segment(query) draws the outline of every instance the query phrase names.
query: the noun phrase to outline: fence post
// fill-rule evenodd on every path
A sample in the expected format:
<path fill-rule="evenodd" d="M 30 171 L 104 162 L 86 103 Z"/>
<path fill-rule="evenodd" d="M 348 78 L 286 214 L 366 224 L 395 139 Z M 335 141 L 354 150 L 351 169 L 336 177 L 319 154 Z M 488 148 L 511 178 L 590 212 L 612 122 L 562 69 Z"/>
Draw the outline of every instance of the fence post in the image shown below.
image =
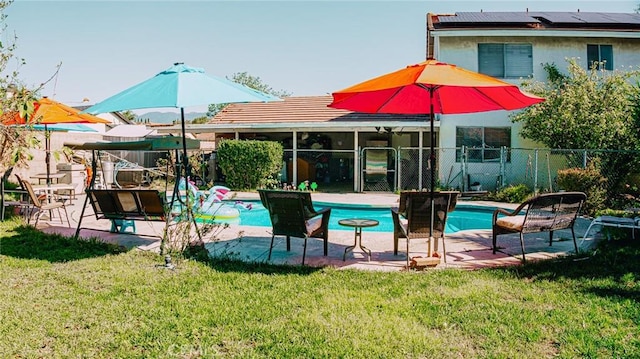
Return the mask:
<path fill-rule="evenodd" d="M 538 149 L 535 149 L 534 152 L 534 185 L 533 192 L 536 193 L 538 192 Z"/>
<path fill-rule="evenodd" d="M 583 156 L 583 169 L 587 167 L 587 164 L 588 154 L 586 149 L 584 149 Z"/>
<path fill-rule="evenodd" d="M 464 152 L 462 148 L 460 151 L 460 192 L 463 192 L 464 190 L 464 162 L 463 157 L 464 159 Z"/>
<path fill-rule="evenodd" d="M 418 171 L 418 188 L 420 191 L 423 187 L 423 138 L 423 134 L 422 130 L 419 131 L 418 148 L 419 146 L 418 151 L 419 151 L 418 156 L 418 164 L 419 162 Z"/>
<path fill-rule="evenodd" d="M 461 187 L 463 192 L 467 191 L 468 190 L 467 185 L 467 165 L 466 161 L 467 157 L 467 150 L 466 146 L 463 145 L 461 148 L 461 159 L 460 157 L 461 165 L 461 181 L 462 185 Z"/>
<path fill-rule="evenodd" d="M 392 147 L 388 147 L 387 151 L 391 151 L 391 155 L 390 157 L 394 158 L 394 165 L 392 169 L 393 171 L 393 176 L 392 176 L 394 181 L 393 186 L 389 186 L 391 187 L 391 191 L 394 192 L 398 190 L 398 180 L 399 158 L 398 153 L 396 149 Z"/>
<path fill-rule="evenodd" d="M 396 184 L 397 190 L 403 190 L 402 185 L 402 164 L 401 159 L 402 155 L 402 147 L 398 147 L 396 155 L 396 163 L 397 171 L 396 176 L 397 186 Z"/>
<path fill-rule="evenodd" d="M 502 146 L 500 152 L 500 169 L 499 177 L 500 175 L 499 184 L 500 188 L 504 187 L 506 183 L 506 170 L 507 148 L 506 146 Z"/>

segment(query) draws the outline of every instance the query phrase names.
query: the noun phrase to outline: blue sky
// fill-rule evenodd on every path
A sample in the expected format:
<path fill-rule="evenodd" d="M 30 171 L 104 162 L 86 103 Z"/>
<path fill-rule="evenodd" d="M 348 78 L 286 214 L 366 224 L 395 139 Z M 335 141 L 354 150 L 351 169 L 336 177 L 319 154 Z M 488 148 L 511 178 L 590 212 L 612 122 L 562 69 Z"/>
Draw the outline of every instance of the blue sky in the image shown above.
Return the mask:
<path fill-rule="evenodd" d="M 39 1 L 17 0 L 6 9 L 8 27 L 1 37 L 6 42 L 14 32 L 18 37 L 16 55 L 25 59 L 27 64 L 18 68 L 23 83 L 34 87 L 53 77 L 58 63 L 62 64 L 58 75 L 44 87 L 42 94 L 71 105 L 79 105 L 86 97 L 93 104 L 152 76 L 176 62 L 203 68 L 207 73 L 223 77 L 245 71 L 260 78 L 274 89 L 287 91 L 296 96 L 327 94 L 365 80 L 425 59 L 425 17 L 428 12 L 449 13 L 464 11 L 564 11 L 633 12 L 640 1 L 417 1 L 209 1 L 187 2 L 151 1 Z"/>

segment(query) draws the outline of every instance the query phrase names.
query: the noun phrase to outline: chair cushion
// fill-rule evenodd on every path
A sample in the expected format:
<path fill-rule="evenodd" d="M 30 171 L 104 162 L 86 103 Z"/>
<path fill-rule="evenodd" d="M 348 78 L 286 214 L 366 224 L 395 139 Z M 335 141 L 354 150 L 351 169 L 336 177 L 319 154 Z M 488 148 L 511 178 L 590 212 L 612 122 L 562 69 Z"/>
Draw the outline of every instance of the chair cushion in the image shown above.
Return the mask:
<path fill-rule="evenodd" d="M 307 233 L 313 233 L 321 228 L 322 224 L 322 216 L 317 216 L 317 217 L 307 220 L 306 223 Z"/>
<path fill-rule="evenodd" d="M 64 203 L 62 202 L 53 202 L 45 204 L 44 204 L 39 208 L 43 211 L 55 209 L 64 207 Z"/>
<path fill-rule="evenodd" d="M 522 231 L 525 218 L 525 215 L 520 215 L 516 216 L 510 216 L 498 218 L 496 221 L 496 225 L 503 228 L 515 231 Z"/>

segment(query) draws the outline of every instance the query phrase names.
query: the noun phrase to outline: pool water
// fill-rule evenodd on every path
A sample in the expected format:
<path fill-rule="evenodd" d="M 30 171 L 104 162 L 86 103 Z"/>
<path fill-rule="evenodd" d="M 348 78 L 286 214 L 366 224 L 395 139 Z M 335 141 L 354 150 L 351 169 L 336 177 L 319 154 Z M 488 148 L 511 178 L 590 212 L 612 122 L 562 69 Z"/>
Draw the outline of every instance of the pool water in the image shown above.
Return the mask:
<path fill-rule="evenodd" d="M 347 207 L 340 205 L 329 205 L 332 209 L 330 218 L 329 229 L 334 230 L 348 230 L 349 228 L 339 225 L 338 221 L 342 219 L 353 218 L 359 218 L 374 219 L 379 221 L 379 225 L 375 227 L 366 228 L 367 231 L 384 232 L 393 232 L 393 224 L 391 216 L 391 212 L 389 208 Z M 473 206 L 467 206 L 459 204 L 454 211 L 448 214 L 445 233 L 454 233 L 461 230 L 480 229 L 491 229 L 492 223 L 492 215 L 494 208 Z M 248 226 L 261 226 L 270 227 L 271 223 L 269 217 L 268 212 L 259 201 L 244 201 L 244 203 L 251 203 L 251 210 L 240 210 L 240 220 L 232 222 Z M 324 206 L 314 205 L 318 210 Z"/>

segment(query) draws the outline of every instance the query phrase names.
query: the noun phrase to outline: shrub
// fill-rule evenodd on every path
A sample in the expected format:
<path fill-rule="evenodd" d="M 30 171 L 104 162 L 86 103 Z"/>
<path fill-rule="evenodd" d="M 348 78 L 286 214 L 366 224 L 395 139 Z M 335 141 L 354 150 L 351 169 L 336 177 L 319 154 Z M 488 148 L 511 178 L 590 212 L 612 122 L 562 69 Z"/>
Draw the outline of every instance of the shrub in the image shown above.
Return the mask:
<path fill-rule="evenodd" d="M 567 191 L 575 191 L 584 192 L 587 196 L 587 198 L 583 212 L 591 216 L 595 215 L 598 209 L 604 208 L 606 197 L 606 186 L 607 178 L 603 177 L 596 164 L 592 163 L 585 168 L 573 168 L 558 170 L 557 181 L 558 185 L 563 189 Z"/>
<path fill-rule="evenodd" d="M 280 143 L 272 141 L 238 140 L 222 140 L 218 147 L 217 154 L 218 162 L 222 172 L 226 178 L 226 183 L 229 187 L 237 190 L 250 189 L 272 186 L 274 182 L 280 182 L 278 177 L 282 164 L 284 151 Z"/>
<path fill-rule="evenodd" d="M 532 195 L 532 193 L 526 185 L 522 184 L 515 185 L 511 185 L 498 190 L 493 194 L 488 197 L 492 200 L 510 203 L 522 203 Z"/>

